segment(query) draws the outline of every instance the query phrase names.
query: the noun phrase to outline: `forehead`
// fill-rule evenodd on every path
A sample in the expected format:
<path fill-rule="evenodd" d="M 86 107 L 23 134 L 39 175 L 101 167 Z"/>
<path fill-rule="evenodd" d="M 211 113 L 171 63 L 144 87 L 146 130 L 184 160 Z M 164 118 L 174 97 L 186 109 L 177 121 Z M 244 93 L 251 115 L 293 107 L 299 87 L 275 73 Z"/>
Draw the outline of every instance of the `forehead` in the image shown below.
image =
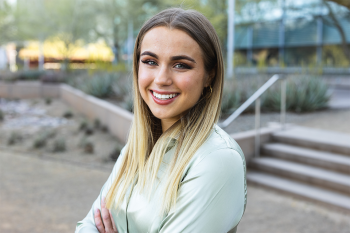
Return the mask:
<path fill-rule="evenodd" d="M 161 27 L 157 27 L 150 30 L 146 33 L 142 41 L 141 46 L 141 53 L 144 51 L 151 51 L 159 55 L 171 55 L 171 56 L 180 54 L 184 55 L 195 56 L 201 56 L 201 49 L 197 42 L 186 33 L 184 31 L 177 29 L 170 29 L 166 27 L 162 26 Z"/>

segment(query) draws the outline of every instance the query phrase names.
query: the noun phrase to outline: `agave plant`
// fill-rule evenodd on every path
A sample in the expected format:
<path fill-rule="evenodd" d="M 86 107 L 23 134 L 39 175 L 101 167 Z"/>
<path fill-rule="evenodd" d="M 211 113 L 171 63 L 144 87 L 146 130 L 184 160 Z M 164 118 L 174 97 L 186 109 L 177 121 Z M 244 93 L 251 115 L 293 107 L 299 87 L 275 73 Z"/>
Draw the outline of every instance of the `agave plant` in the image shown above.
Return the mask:
<path fill-rule="evenodd" d="M 105 98 L 110 97 L 114 93 L 112 88 L 114 80 L 114 76 L 108 73 L 101 75 L 96 75 L 91 78 L 88 79 L 82 88 L 85 93 L 92 95 L 99 98 Z"/>
<path fill-rule="evenodd" d="M 286 97 L 286 109 L 290 111 L 299 112 L 306 112 L 318 110 L 326 107 L 330 97 L 328 93 L 328 87 L 326 83 L 321 79 L 316 77 L 302 77 L 288 80 L 287 84 Z M 280 110 L 281 100 L 281 90 L 279 86 L 275 86 L 264 95 L 262 97 L 262 109 L 266 111 L 276 111 Z"/>

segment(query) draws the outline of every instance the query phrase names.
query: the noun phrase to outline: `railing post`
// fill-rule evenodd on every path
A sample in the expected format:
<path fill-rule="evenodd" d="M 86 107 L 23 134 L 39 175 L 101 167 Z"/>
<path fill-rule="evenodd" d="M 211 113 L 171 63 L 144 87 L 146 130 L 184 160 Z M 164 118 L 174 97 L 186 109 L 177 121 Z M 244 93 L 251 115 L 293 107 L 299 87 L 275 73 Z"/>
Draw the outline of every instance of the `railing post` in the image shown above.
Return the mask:
<path fill-rule="evenodd" d="M 256 130 L 255 139 L 255 157 L 260 157 L 260 97 L 256 99 L 255 106 L 255 132 Z"/>
<path fill-rule="evenodd" d="M 282 127 L 282 129 L 285 129 L 286 112 L 286 80 L 284 77 L 281 81 L 281 111 L 280 120 Z"/>

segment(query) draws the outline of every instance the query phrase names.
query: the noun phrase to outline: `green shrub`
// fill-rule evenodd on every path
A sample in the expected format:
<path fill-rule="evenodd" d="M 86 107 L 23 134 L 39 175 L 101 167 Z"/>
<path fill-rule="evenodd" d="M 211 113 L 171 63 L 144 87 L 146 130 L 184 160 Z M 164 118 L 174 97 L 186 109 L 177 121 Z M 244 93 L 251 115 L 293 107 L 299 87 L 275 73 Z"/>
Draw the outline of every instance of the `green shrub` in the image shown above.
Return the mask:
<path fill-rule="evenodd" d="M 115 81 L 116 75 L 111 73 L 106 73 L 104 74 L 97 74 L 91 78 L 87 79 L 85 83 L 81 89 L 86 93 L 90 95 L 92 95 L 99 98 L 106 98 L 112 96 L 114 93 L 112 86 L 113 86 L 113 82 Z"/>
<path fill-rule="evenodd" d="M 0 108 L 0 121 L 3 121 L 4 119 L 4 114 L 2 110 Z"/>
<path fill-rule="evenodd" d="M 73 117 L 75 115 L 72 113 L 73 112 L 69 110 L 63 113 L 63 117 L 68 119 Z"/>
<path fill-rule="evenodd" d="M 56 132 L 52 130 L 46 130 L 41 132 L 40 132 L 34 140 L 33 144 L 33 148 L 35 148 L 37 149 L 45 147 L 47 144 L 48 139 L 49 139 L 55 136 L 56 134 Z"/>
<path fill-rule="evenodd" d="M 41 70 L 25 70 L 23 71 L 17 72 L 18 78 L 18 80 L 39 80 L 41 75 L 45 74 L 45 71 Z"/>
<path fill-rule="evenodd" d="M 41 148 L 45 147 L 47 143 L 47 138 L 42 134 L 40 135 L 34 140 L 33 147 L 34 148 L 38 149 Z"/>
<path fill-rule="evenodd" d="M 88 122 L 86 120 L 82 120 L 84 121 L 81 121 L 79 127 L 79 131 L 85 131 L 85 130 L 88 126 Z"/>
<path fill-rule="evenodd" d="M 13 145 L 17 143 L 22 141 L 23 139 L 23 137 L 17 132 L 11 132 L 10 137 L 8 139 L 7 144 L 9 145 Z"/>
<path fill-rule="evenodd" d="M 306 112 L 315 111 L 321 109 L 326 108 L 330 97 L 328 93 L 328 87 L 326 83 L 321 79 L 316 77 L 302 77 L 300 78 L 289 79 L 287 82 L 286 99 L 286 108 L 288 111 L 299 112 Z M 266 111 L 280 111 L 281 97 L 281 88 L 278 84 L 274 88 L 268 91 L 265 96 L 262 96 L 262 109 Z"/>
<path fill-rule="evenodd" d="M 109 159 L 113 161 L 116 161 L 118 158 L 121 152 L 122 147 L 120 145 L 116 145 L 109 155 Z"/>
<path fill-rule="evenodd" d="M 287 83 L 286 98 L 286 108 L 288 111 L 299 112 L 308 112 L 326 108 L 330 97 L 327 84 L 320 78 L 316 77 L 294 77 L 288 79 Z M 224 81 L 227 82 L 224 86 L 221 110 L 224 117 L 231 114 L 259 89 L 258 88 L 267 80 L 254 80 L 255 82 L 251 80 L 240 80 Z M 281 99 L 281 86 L 280 82 L 277 82 L 265 93 L 261 97 L 261 111 L 280 111 Z M 253 104 L 244 112 L 249 112 L 254 111 L 254 102 Z"/>
<path fill-rule="evenodd" d="M 53 101 L 49 98 L 46 98 L 45 101 L 46 105 L 50 105 L 52 102 Z"/>
<path fill-rule="evenodd" d="M 66 151 L 66 143 L 64 138 L 59 138 L 55 140 L 53 144 L 52 152 L 62 152 Z"/>
<path fill-rule="evenodd" d="M 101 123 L 99 119 L 97 117 L 94 121 L 94 128 L 99 129 L 101 127 Z"/>

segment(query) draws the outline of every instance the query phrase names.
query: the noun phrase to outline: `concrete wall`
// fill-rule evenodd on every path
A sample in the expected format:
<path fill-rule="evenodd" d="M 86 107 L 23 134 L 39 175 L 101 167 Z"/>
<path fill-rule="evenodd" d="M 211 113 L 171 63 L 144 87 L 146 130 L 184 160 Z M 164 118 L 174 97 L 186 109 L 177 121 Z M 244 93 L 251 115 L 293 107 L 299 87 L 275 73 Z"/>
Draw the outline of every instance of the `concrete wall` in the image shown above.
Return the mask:
<path fill-rule="evenodd" d="M 60 96 L 60 86 L 56 84 L 46 84 L 39 81 L 19 81 L 12 83 L 0 81 L 0 96 L 1 98 L 5 98 L 14 99 L 12 98 L 20 99 L 24 98 L 28 99 L 33 98 L 59 98 Z"/>
<path fill-rule="evenodd" d="M 117 106 L 105 101 L 86 94 L 79 90 L 73 88 L 65 84 L 61 84 L 61 99 L 66 103 L 71 106 L 77 111 L 85 115 L 92 120 L 98 119 L 104 125 L 108 127 L 109 131 L 121 141 L 126 144 L 128 134 L 131 124 L 133 118 L 133 114 Z"/>
<path fill-rule="evenodd" d="M 249 130 L 251 131 L 247 131 L 233 134 L 230 135 L 239 145 L 244 153 L 247 162 L 248 161 L 255 157 L 255 137 L 256 131 L 254 130 Z M 260 146 L 263 144 L 268 142 L 272 140 L 272 133 L 276 131 L 281 129 L 281 127 L 279 126 L 270 126 L 272 127 L 261 128 L 260 131 Z"/>

